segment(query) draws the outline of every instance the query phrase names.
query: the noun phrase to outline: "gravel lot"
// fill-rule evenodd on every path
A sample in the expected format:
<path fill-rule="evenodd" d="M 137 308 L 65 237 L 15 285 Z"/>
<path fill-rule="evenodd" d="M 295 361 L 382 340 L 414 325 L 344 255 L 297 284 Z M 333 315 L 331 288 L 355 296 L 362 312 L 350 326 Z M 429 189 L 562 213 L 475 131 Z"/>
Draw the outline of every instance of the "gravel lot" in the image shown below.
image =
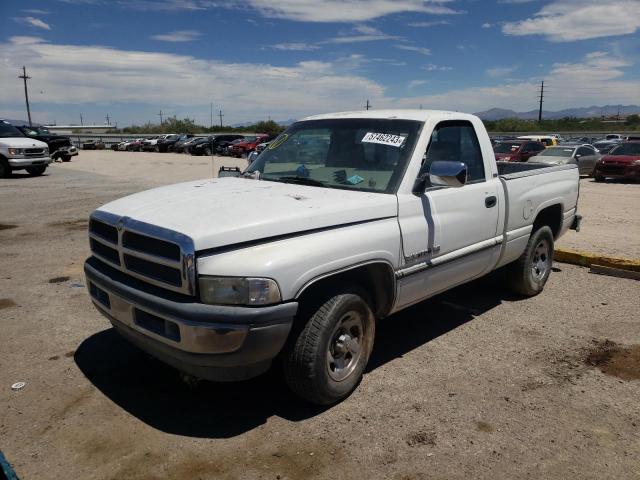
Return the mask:
<path fill-rule="evenodd" d="M 210 175 L 212 160 L 181 155 L 84 151 L 69 164 L 54 164 L 44 177 L 33 178 L 20 174 L 0 181 L 0 405 L 0 448 L 23 479 L 145 479 L 174 478 L 205 479 L 388 478 L 400 480 L 434 478 L 558 478 L 587 479 L 640 478 L 640 295 L 639 282 L 590 274 L 587 269 L 558 263 L 544 293 L 533 299 L 519 300 L 504 290 L 499 274 L 459 288 L 389 318 L 380 325 L 371 365 L 358 390 L 343 403 L 327 409 L 306 406 L 288 393 L 276 371 L 239 385 L 203 382 L 193 388 L 183 384 L 173 370 L 135 350 L 119 338 L 89 303 L 81 267 L 88 253 L 86 230 L 88 212 L 109 200 L 153 186 Z M 586 216 L 584 231 L 560 241 L 567 247 L 590 250 L 607 243 L 625 256 L 639 256 L 639 185 L 597 184 L 582 179 L 580 211 Z M 22 390 L 12 391 L 10 385 L 21 380 L 28 384 Z M 215 164 L 235 165 L 236 159 L 215 159 Z"/>

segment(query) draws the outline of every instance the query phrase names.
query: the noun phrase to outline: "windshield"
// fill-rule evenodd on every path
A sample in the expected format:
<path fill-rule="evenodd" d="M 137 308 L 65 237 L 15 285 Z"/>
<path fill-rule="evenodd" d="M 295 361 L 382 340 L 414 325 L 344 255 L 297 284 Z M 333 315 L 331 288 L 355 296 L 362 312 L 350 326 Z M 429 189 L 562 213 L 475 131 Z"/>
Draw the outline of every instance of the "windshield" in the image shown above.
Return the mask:
<path fill-rule="evenodd" d="M 415 145 L 422 123 L 416 121 L 381 119 L 329 119 L 299 122 L 294 124 L 270 144 L 250 166 L 246 172 L 260 171 L 260 179 L 294 183 L 309 184 L 324 187 L 386 193 L 394 193 Z"/>
<path fill-rule="evenodd" d="M 24 137 L 23 133 L 15 127 L 6 121 L 0 120 L 0 138 L 19 137 Z"/>
<path fill-rule="evenodd" d="M 518 150 L 521 146 L 521 144 L 514 143 L 510 142 L 500 142 L 502 143 L 497 143 L 494 147 L 494 152 L 497 153 L 510 153 L 518 151 Z"/>
<path fill-rule="evenodd" d="M 40 134 L 46 135 L 50 135 L 50 131 L 47 128 L 43 127 L 38 127 L 38 129 L 37 129 Z"/>
<path fill-rule="evenodd" d="M 574 151 L 574 148 L 554 147 L 549 147 L 539 154 L 537 156 L 554 157 L 571 157 Z"/>
<path fill-rule="evenodd" d="M 610 152 L 610 155 L 640 155 L 640 143 L 625 143 L 627 144 L 622 144 L 618 146 Z"/>

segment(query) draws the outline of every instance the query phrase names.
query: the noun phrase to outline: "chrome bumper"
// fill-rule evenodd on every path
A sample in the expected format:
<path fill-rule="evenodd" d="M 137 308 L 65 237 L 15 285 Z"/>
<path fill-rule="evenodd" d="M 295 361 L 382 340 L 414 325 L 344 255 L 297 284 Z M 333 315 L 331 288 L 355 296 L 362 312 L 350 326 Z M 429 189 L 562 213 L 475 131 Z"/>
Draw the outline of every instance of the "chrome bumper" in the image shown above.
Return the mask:
<path fill-rule="evenodd" d="M 49 165 L 52 161 L 50 157 L 46 156 L 47 157 L 25 158 L 9 158 L 8 161 L 9 165 L 14 168 L 20 168 L 32 166 Z"/>

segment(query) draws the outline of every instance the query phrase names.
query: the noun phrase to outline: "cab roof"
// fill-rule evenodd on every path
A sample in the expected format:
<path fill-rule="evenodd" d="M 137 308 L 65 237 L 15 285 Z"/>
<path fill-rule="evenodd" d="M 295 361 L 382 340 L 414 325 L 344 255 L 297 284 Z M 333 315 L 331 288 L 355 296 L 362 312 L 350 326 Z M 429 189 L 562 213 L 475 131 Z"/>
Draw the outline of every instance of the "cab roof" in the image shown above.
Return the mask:
<path fill-rule="evenodd" d="M 314 120 L 337 119 L 397 119 L 404 120 L 425 121 L 432 117 L 436 117 L 440 118 L 450 116 L 454 120 L 469 120 L 477 118 L 473 115 L 458 112 L 434 110 L 406 109 L 389 109 L 385 110 L 371 110 L 349 111 L 323 114 L 306 117 L 302 121 Z"/>

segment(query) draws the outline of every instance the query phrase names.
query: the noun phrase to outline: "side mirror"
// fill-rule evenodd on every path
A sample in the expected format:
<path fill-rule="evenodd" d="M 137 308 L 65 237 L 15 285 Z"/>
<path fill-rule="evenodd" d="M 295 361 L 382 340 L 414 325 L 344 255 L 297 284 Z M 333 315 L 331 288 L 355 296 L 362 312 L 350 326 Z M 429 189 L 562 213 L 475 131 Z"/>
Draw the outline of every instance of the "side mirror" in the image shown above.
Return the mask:
<path fill-rule="evenodd" d="M 465 185 L 467 180 L 467 165 L 461 162 L 447 161 L 434 161 L 431 166 L 429 173 L 429 179 L 432 186 L 441 186 L 457 188 Z"/>
<path fill-rule="evenodd" d="M 432 186 L 451 187 L 457 188 L 463 186 L 467 180 L 467 167 L 463 162 L 447 161 L 434 161 L 431 165 L 429 172 L 422 173 L 416 180 L 412 189 L 412 193 L 416 195 L 422 195 L 428 185 Z"/>

